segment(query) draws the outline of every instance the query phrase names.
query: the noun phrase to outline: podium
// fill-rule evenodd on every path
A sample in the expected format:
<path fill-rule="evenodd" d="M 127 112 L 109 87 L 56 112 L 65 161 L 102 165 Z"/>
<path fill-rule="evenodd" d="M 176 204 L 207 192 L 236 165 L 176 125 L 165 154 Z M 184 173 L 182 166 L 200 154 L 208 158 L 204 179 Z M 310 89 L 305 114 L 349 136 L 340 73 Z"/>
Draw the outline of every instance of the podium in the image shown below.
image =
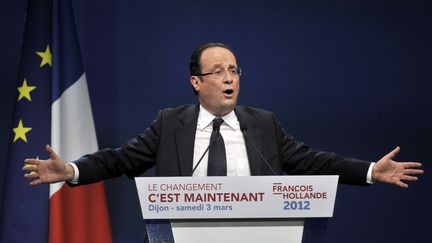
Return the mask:
<path fill-rule="evenodd" d="M 219 242 L 227 243 L 232 242 L 286 242 L 301 243 L 303 235 L 305 218 L 332 218 L 338 180 L 338 176 L 240 176 L 238 177 L 140 177 L 135 179 L 140 201 L 143 218 L 148 222 L 147 230 L 150 242 L 174 242 L 179 243 L 204 242 L 208 243 Z"/>

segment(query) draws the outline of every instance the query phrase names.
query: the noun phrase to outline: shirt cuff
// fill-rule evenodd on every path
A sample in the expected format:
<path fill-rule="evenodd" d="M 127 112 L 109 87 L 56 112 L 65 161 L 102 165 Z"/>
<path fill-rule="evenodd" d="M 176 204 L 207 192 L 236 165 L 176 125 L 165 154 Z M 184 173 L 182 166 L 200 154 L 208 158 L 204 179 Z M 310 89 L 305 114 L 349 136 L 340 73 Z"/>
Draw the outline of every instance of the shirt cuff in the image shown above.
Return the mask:
<path fill-rule="evenodd" d="M 373 184 L 375 182 L 372 178 L 372 170 L 374 166 L 377 163 L 373 162 L 372 162 L 369 167 L 367 174 L 367 180 L 366 180 L 368 184 Z"/>
<path fill-rule="evenodd" d="M 70 165 L 71 165 L 74 171 L 74 175 L 72 179 L 69 183 L 74 184 L 78 184 L 79 175 L 79 171 L 77 166 L 75 165 L 77 164 L 70 162 L 72 163 L 66 163 Z"/>

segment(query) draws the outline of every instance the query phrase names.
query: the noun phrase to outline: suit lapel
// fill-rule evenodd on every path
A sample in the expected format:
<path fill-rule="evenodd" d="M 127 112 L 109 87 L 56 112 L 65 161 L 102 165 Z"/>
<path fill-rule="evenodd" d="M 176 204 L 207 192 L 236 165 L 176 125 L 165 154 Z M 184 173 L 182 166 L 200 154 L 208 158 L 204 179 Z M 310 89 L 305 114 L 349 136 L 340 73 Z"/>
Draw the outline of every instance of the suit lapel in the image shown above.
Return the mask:
<path fill-rule="evenodd" d="M 246 133 L 247 137 L 244 138 L 250 167 L 251 175 L 261 175 L 262 171 L 261 166 L 263 162 L 262 159 L 252 146 L 247 140 L 254 144 L 258 150 L 258 151 L 262 151 L 262 140 L 263 132 L 255 127 L 255 118 L 245 111 L 243 107 L 236 107 L 235 110 L 238 120 L 239 120 L 241 129 Z"/>
<path fill-rule="evenodd" d="M 179 117 L 179 120 L 181 125 L 175 129 L 175 137 L 179 162 L 180 176 L 189 176 L 192 170 L 193 160 L 194 145 L 196 130 L 197 123 L 199 110 L 198 106 L 192 105 L 185 110 Z"/>

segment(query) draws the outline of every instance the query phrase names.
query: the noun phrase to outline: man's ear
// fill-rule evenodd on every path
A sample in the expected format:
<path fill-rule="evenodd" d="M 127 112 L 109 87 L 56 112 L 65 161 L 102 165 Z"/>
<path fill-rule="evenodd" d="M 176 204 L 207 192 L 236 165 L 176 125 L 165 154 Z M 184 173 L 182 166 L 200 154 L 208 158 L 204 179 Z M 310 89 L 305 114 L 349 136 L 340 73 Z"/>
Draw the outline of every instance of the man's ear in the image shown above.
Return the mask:
<path fill-rule="evenodd" d="M 196 93 L 197 92 L 200 90 L 200 86 L 199 83 L 201 82 L 199 78 L 196 76 L 191 76 L 190 79 L 191 84 L 193 87 Z"/>

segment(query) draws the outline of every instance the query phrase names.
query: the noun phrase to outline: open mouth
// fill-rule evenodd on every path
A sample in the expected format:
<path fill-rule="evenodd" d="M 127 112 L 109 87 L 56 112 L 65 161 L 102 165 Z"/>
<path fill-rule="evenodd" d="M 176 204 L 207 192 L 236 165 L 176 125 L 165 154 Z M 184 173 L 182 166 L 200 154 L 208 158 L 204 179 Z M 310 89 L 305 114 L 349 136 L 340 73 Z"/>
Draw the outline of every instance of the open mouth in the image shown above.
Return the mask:
<path fill-rule="evenodd" d="M 224 90 L 223 93 L 226 94 L 230 95 L 231 94 L 234 92 L 232 89 L 226 89 L 228 90 Z"/>

